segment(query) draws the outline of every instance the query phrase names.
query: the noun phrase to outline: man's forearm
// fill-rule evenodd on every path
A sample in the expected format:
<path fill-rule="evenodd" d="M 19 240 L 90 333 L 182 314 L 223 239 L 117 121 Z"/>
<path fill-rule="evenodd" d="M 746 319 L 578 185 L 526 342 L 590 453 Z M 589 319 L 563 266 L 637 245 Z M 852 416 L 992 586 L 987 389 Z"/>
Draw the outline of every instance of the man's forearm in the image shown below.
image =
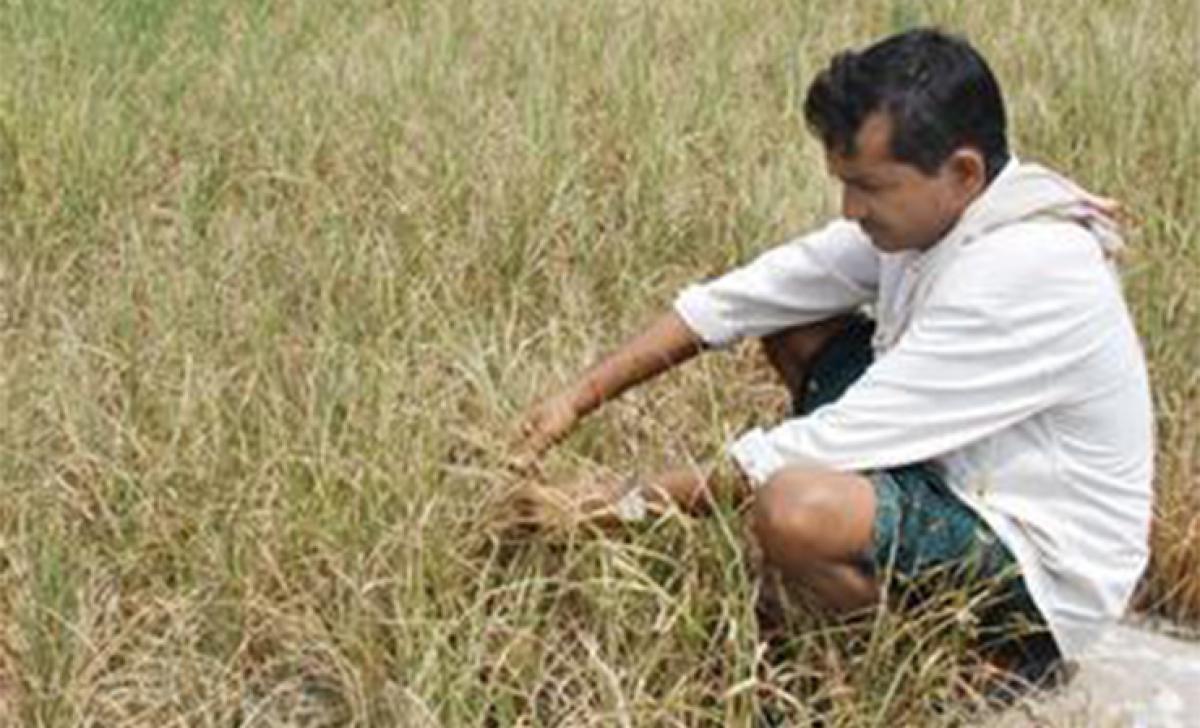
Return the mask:
<path fill-rule="evenodd" d="M 628 389 L 649 379 L 693 357 L 703 349 L 703 343 L 676 312 L 669 310 L 644 330 L 584 373 L 573 387 L 573 397 L 580 416 L 592 411 L 608 400 L 615 398 Z"/>

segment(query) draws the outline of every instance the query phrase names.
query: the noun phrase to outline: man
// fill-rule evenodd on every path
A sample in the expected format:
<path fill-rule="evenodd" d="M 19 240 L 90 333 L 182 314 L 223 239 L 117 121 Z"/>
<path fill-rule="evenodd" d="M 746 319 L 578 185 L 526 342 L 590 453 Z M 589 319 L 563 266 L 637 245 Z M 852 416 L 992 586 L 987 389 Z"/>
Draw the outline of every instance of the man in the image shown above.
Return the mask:
<path fill-rule="evenodd" d="M 1111 265 L 1120 247 L 1111 202 L 1091 195 L 1051 171 L 1010 157 L 1001 90 L 984 60 L 964 40 L 921 28 L 886 39 L 860 52 L 843 52 L 812 82 L 804 105 L 805 120 L 824 145 L 829 169 L 842 183 L 842 219 L 766 253 L 746 266 L 683 291 L 671 310 L 560 392 L 532 408 L 524 424 L 526 457 L 536 457 L 601 403 L 699 353 L 749 336 L 762 337 L 766 356 L 791 391 L 796 412 L 773 429 L 748 431 L 729 448 L 741 478 L 678 470 L 613 499 L 601 489 L 593 496 L 629 518 L 668 499 L 688 507 L 705 503 L 717 488 L 730 487 L 752 497 L 752 528 L 766 563 L 834 609 L 853 610 L 877 603 L 884 583 L 918 584 L 926 574 L 939 573 L 953 586 L 992 582 L 995 596 L 980 616 L 984 648 L 1038 680 L 1062 657 L 1077 658 L 1108 623 L 1120 616 L 1147 561 L 1153 450 L 1152 421 L 1144 359 Z M 871 305 L 874 322 L 857 312 Z"/>

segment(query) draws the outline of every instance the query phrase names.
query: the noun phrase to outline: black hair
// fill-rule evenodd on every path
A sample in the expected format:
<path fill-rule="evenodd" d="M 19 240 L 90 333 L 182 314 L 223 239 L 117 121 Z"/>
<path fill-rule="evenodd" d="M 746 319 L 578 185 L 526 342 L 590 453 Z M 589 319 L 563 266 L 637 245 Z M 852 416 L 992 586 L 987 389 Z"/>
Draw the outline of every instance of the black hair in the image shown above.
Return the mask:
<path fill-rule="evenodd" d="M 932 28 L 919 28 L 885 38 L 864 50 L 840 52 L 810 85 L 804 104 L 805 121 L 828 150 L 847 155 L 856 154 L 855 138 L 865 118 L 877 111 L 885 111 L 892 121 L 890 151 L 895 160 L 912 165 L 931 176 L 954 151 L 968 145 L 982 154 L 989 183 L 1009 159 L 1004 105 L 998 82 L 982 56 L 963 39 Z"/>

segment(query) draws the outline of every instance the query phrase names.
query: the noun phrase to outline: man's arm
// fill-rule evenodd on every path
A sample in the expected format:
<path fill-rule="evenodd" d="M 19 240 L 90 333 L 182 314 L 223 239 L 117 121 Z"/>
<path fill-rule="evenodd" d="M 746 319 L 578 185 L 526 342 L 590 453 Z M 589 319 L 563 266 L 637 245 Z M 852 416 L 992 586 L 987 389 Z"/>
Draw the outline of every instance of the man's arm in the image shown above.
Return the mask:
<path fill-rule="evenodd" d="M 706 283 L 690 286 L 679 295 L 672 308 L 641 333 L 587 371 L 575 382 L 531 408 L 524 418 L 516 466 L 526 466 L 571 431 L 578 421 L 604 402 L 694 356 L 704 346 L 721 347 L 747 336 L 764 336 L 785 327 L 817 321 L 854 309 L 872 299 L 878 282 L 879 256 L 857 225 L 838 220 L 820 230 L 770 250 L 748 264 Z"/>
<path fill-rule="evenodd" d="M 519 450 L 518 465 L 527 465 L 568 434 L 581 419 L 607 401 L 616 397 L 628 389 L 648 380 L 690 359 L 702 350 L 704 344 L 675 311 L 670 310 L 658 318 L 648 327 L 587 370 L 576 380 L 560 391 L 542 400 L 527 412 L 521 427 L 522 442 Z"/>

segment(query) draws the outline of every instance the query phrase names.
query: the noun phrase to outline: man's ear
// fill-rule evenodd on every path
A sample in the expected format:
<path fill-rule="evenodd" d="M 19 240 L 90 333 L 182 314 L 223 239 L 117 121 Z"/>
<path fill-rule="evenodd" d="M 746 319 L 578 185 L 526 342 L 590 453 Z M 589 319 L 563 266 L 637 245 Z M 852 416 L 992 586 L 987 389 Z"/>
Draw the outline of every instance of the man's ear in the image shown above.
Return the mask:
<path fill-rule="evenodd" d="M 962 147 L 953 152 L 946 162 L 946 167 L 956 187 L 966 199 L 972 199 L 983 191 L 987 184 L 986 164 L 981 152 L 971 147 Z"/>

